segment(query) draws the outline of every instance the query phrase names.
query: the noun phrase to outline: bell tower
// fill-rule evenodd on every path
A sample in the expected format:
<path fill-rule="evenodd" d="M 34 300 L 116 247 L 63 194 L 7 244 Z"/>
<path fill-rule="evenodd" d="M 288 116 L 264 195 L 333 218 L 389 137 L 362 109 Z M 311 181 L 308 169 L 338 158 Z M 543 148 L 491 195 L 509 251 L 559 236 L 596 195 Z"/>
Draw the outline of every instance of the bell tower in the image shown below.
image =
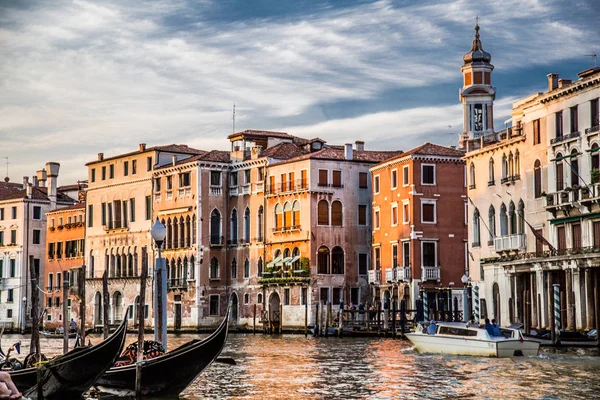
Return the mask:
<path fill-rule="evenodd" d="M 491 54 L 483 50 L 479 32 L 480 28 L 478 22 L 474 28 L 475 32 L 471 50 L 463 56 L 464 63 L 461 69 L 463 76 L 463 86 L 460 90 L 459 97 L 463 105 L 464 127 L 459 139 L 459 146 L 465 149 L 468 141 L 485 137 L 486 141 L 497 139 L 490 134 L 494 133 L 493 120 L 493 103 L 496 91 L 491 85 L 494 66 L 490 63 L 491 59 Z"/>

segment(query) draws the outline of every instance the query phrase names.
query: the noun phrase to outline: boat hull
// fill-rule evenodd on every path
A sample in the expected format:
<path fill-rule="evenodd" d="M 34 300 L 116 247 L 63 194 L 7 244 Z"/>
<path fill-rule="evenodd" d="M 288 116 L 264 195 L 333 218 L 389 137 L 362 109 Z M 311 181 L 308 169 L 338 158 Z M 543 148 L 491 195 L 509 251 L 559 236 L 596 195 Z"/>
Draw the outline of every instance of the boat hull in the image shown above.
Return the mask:
<path fill-rule="evenodd" d="M 406 336 L 420 353 L 433 353 L 455 355 L 490 357 L 510 357 L 518 355 L 533 356 L 537 355 L 539 348 L 539 343 L 534 341 L 513 339 L 495 340 L 490 340 L 472 339 L 461 337 L 451 337 L 439 335 L 430 335 L 419 333 L 408 333 Z"/>

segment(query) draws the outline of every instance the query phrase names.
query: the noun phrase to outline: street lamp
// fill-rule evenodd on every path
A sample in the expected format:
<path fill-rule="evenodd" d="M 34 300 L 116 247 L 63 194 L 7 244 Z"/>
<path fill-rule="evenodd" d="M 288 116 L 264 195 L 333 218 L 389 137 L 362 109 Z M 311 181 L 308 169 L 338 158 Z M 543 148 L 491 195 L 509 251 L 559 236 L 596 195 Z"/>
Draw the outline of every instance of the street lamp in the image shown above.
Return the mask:
<path fill-rule="evenodd" d="M 470 278 L 466 273 L 461 277 L 461 281 L 463 284 L 463 316 L 464 322 L 468 322 L 470 318 L 471 315 L 470 298 L 468 291 L 468 284 L 470 287 Z"/>
<path fill-rule="evenodd" d="M 22 312 L 21 325 L 22 323 L 21 329 L 22 333 L 24 333 L 26 328 L 26 307 L 27 297 L 24 296 L 22 299 Z M 35 287 L 34 290 L 36 290 Z M 33 326 L 32 330 L 34 328 Z"/>
<path fill-rule="evenodd" d="M 158 256 L 155 262 L 155 266 L 154 271 L 155 275 L 154 302 L 154 340 L 162 344 L 166 352 L 167 349 L 167 329 L 166 306 L 167 289 L 166 284 L 166 270 L 165 261 L 161 256 L 161 249 L 166 236 L 166 228 L 157 218 L 150 232 L 153 239 L 155 241 L 158 252 Z"/>

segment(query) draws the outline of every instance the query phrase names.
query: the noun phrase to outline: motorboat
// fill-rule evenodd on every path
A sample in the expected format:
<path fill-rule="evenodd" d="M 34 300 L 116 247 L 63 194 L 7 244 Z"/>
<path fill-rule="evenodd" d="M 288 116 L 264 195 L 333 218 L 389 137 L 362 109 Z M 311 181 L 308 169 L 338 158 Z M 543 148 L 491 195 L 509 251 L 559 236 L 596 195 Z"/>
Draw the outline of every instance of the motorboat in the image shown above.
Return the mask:
<path fill-rule="evenodd" d="M 418 351 L 422 353 L 438 353 L 442 354 L 493 357 L 534 356 L 538 354 L 540 343 L 533 340 L 526 339 L 520 330 L 508 328 L 500 328 L 501 336 L 490 336 L 486 329 L 479 327 L 478 325 L 458 322 L 437 322 L 434 335 L 428 334 L 427 329 L 418 323 L 415 332 L 405 334 Z"/>

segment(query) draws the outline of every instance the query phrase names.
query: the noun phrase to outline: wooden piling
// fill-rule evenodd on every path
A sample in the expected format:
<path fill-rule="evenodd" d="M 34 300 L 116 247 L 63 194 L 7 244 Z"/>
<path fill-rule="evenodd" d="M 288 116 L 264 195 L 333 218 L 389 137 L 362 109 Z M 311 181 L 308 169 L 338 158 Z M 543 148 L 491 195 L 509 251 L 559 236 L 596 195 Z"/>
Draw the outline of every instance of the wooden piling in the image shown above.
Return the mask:
<path fill-rule="evenodd" d="M 103 276 L 102 284 L 103 290 L 103 334 L 105 340 L 109 335 L 109 301 L 108 278 L 108 269 L 105 269 Z"/>
<path fill-rule="evenodd" d="M 85 286 L 86 266 L 82 265 L 78 279 L 78 290 L 80 297 L 80 312 L 79 310 L 80 318 L 80 324 L 79 328 L 80 334 L 80 342 L 82 346 L 85 346 L 85 336 L 86 324 L 85 320 L 86 314 L 86 293 Z"/>
<path fill-rule="evenodd" d="M 35 348 L 35 357 L 37 368 L 36 374 L 37 376 L 37 398 L 43 400 L 44 396 L 43 392 L 42 369 L 42 365 L 40 364 L 41 358 L 41 352 L 39 340 L 39 278 L 34 266 L 34 257 L 29 255 L 29 268 L 31 280 L 31 285 L 32 293 L 31 297 L 32 305 L 32 332 L 30 348 L 31 353 Z M 26 318 L 24 314 L 22 318 Z"/>
<path fill-rule="evenodd" d="M 380 336 L 381 333 L 381 302 L 378 302 L 377 305 L 377 329 Z"/>
<path fill-rule="evenodd" d="M 330 325 L 331 302 L 328 302 L 327 304 L 327 308 L 325 318 L 325 325 L 324 336 L 327 337 L 328 337 L 328 329 Z"/>
<path fill-rule="evenodd" d="M 280 316 L 279 328 L 279 332 L 277 333 L 282 334 L 283 332 L 283 306 L 284 305 L 280 304 L 280 308 L 279 312 Z"/>
<path fill-rule="evenodd" d="M 319 334 L 319 308 L 320 302 L 317 302 L 316 304 L 315 323 L 313 329 L 313 334 L 314 336 L 318 336 Z"/>
<path fill-rule="evenodd" d="M 393 301 L 392 304 L 392 334 L 393 338 L 396 338 L 397 336 L 396 321 L 397 305 L 396 301 Z"/>
<path fill-rule="evenodd" d="M 305 330 L 304 335 L 305 333 L 305 338 L 307 337 L 308 333 L 308 301 L 306 301 L 304 305 L 305 307 L 305 318 L 304 322 L 305 326 Z"/>
<path fill-rule="evenodd" d="M 402 299 L 401 301 L 400 308 L 400 337 L 405 338 L 404 334 L 405 330 L 406 322 L 406 300 Z"/>
<path fill-rule="evenodd" d="M 63 273 L 62 301 L 63 302 L 62 306 L 63 322 L 63 354 L 66 354 L 68 351 L 68 342 L 70 330 L 68 314 L 68 282 Z"/>
<path fill-rule="evenodd" d="M 137 355 L 136 372 L 135 395 L 136 399 L 142 399 L 142 368 L 144 348 L 144 328 L 146 284 L 148 265 L 146 262 L 142 262 L 140 281 L 140 289 L 138 313 L 138 348 Z"/>
<path fill-rule="evenodd" d="M 254 336 L 256 332 L 256 318 L 257 306 L 258 305 L 254 304 L 253 309 L 253 332 Z"/>

